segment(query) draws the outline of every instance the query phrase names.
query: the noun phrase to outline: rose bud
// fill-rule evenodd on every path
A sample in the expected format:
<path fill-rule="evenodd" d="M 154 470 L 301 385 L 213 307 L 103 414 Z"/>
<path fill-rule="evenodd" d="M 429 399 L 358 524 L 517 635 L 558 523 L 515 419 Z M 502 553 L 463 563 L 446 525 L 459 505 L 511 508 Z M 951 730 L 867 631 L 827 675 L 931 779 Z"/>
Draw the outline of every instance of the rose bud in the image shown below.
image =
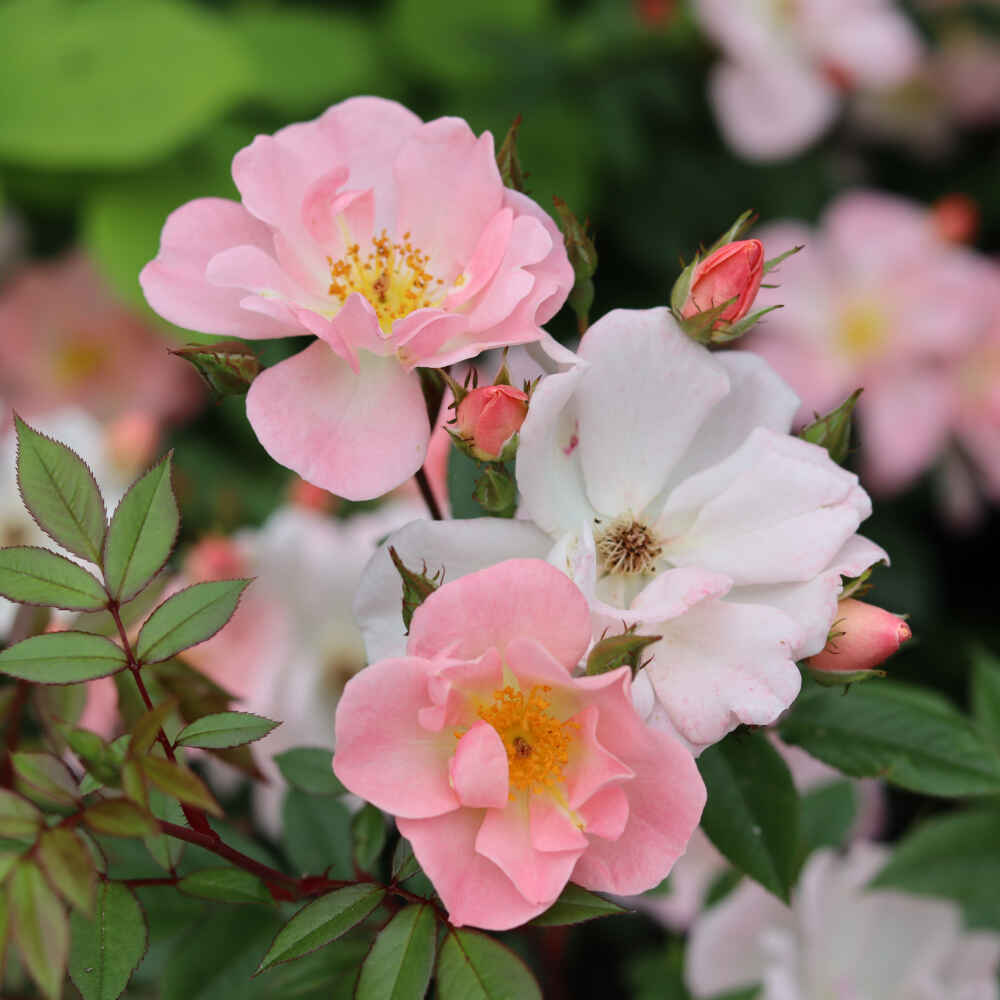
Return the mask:
<path fill-rule="evenodd" d="M 142 469 L 154 456 L 160 435 L 160 429 L 156 418 L 151 414 L 139 411 L 131 411 L 115 419 L 110 425 L 107 432 L 107 448 L 110 459 L 120 469 L 131 471 Z"/>
<path fill-rule="evenodd" d="M 954 193 L 945 196 L 938 200 L 931 209 L 932 223 L 937 234 L 947 242 L 959 244 L 971 244 L 979 229 L 981 213 L 978 204 L 970 196 L 960 193 Z"/>
<path fill-rule="evenodd" d="M 862 678 L 898 650 L 900 645 L 911 637 L 911 630 L 902 618 L 874 605 L 849 598 L 839 602 L 837 616 L 831 631 L 831 637 L 823 651 L 810 658 L 807 662 L 814 676 L 823 675 L 831 682 L 840 683 Z"/>
<path fill-rule="evenodd" d="M 509 385 L 493 385 L 476 388 L 467 394 L 457 408 L 457 433 L 470 444 L 473 456 L 484 461 L 494 461 L 502 457 L 506 445 L 519 430 L 528 412 L 528 397 L 526 393 Z"/>
<path fill-rule="evenodd" d="M 184 573 L 191 581 L 200 582 L 238 578 L 247 573 L 247 562 L 242 550 L 231 538 L 214 535 L 203 538 L 190 549 L 184 561 Z"/>
<path fill-rule="evenodd" d="M 716 325 L 736 322 L 747 315 L 759 290 L 764 272 L 764 247 L 758 239 L 749 239 L 725 244 L 698 264 L 694 272 L 687 298 L 681 309 L 682 317 L 688 318 L 718 307 L 734 299 L 716 318 Z"/>

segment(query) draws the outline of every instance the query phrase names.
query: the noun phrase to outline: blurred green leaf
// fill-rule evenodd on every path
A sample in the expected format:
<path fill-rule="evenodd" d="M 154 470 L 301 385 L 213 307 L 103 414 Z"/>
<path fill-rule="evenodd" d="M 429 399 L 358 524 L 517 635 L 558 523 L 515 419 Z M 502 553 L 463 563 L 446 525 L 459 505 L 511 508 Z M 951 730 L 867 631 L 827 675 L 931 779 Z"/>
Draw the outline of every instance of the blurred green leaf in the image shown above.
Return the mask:
<path fill-rule="evenodd" d="M 174 745 L 206 748 L 230 748 L 253 742 L 266 736 L 281 723 L 251 713 L 241 712 L 224 712 L 204 716 L 184 728 L 178 735 Z"/>
<path fill-rule="evenodd" d="M 80 800 L 80 794 L 77 786 L 65 764 L 51 753 L 23 752 L 14 753 L 11 757 L 18 791 L 30 798 L 35 799 L 44 804 L 50 804 L 58 806 L 75 806 Z"/>
<path fill-rule="evenodd" d="M 33 804 L 14 792 L 0 788 L 0 837 L 15 839 L 33 838 L 42 825 L 43 819 L 42 813 Z"/>
<path fill-rule="evenodd" d="M 14 602 L 42 605 L 77 611 L 93 611 L 104 607 L 108 600 L 100 582 L 84 569 L 65 557 L 41 548 L 29 547 L 0 548 L 0 595 Z"/>
<path fill-rule="evenodd" d="M 556 901 L 551 907 L 530 923 L 535 926 L 558 926 L 575 924 L 601 917 L 624 914 L 630 912 L 610 900 L 570 883 L 565 888 Z"/>
<path fill-rule="evenodd" d="M 173 698 L 162 702 L 143 714 L 133 725 L 128 744 L 127 757 L 132 758 L 140 757 L 146 754 L 157 740 L 158 735 L 166 720 L 176 707 L 176 702 Z"/>
<path fill-rule="evenodd" d="M 912 791 L 947 797 L 1000 794 L 1000 757 L 961 713 L 941 695 L 924 688 L 888 681 L 877 681 L 854 687 L 846 694 L 830 689 L 807 691 L 799 697 L 781 727 L 781 738 L 853 777 L 879 777 Z"/>
<path fill-rule="evenodd" d="M 299 910 L 279 932 L 261 961 L 258 972 L 267 969 L 274 965 L 299 958 L 336 940 L 371 914 L 385 897 L 385 889 L 365 882 L 341 888 L 323 896 Z"/>
<path fill-rule="evenodd" d="M 346 789 L 333 772 L 332 767 L 332 751 L 320 748 L 304 747 L 297 747 L 276 755 L 274 760 L 286 781 L 294 787 L 312 795 L 336 796 L 346 794 Z"/>
<path fill-rule="evenodd" d="M 24 504 L 42 529 L 64 548 L 93 563 L 100 564 L 107 525 L 104 503 L 92 472 L 82 459 L 67 446 L 36 431 L 15 415 L 18 449 L 17 466 L 19 487 Z"/>
<path fill-rule="evenodd" d="M 71 684 L 106 676 L 124 668 L 127 662 L 123 650 L 106 638 L 82 632 L 66 631 L 33 636 L 0 652 L 0 671 L 21 679 L 43 684 Z"/>
<path fill-rule="evenodd" d="M 88 848 L 73 831 L 60 827 L 55 827 L 45 831 L 40 839 L 37 851 L 38 861 L 52 886 L 70 903 L 78 910 L 87 915 L 92 912 L 96 882 L 96 870 L 93 858 Z"/>
<path fill-rule="evenodd" d="M 839 847 L 846 843 L 857 813 L 857 788 L 855 783 L 848 779 L 832 781 L 814 788 L 802 794 L 799 801 L 800 811 L 799 829 L 803 855 L 823 847 Z"/>
<path fill-rule="evenodd" d="M 476 483 L 480 471 L 478 463 L 455 448 L 451 448 L 448 453 L 447 478 L 448 497 L 453 518 L 460 519 L 483 517 L 484 513 L 482 508 L 475 498 Z"/>
<path fill-rule="evenodd" d="M 185 877 L 177 884 L 180 891 L 196 897 L 232 903 L 272 903 L 272 897 L 261 879 L 249 872 L 230 867 L 220 867 L 200 870 Z"/>
<path fill-rule="evenodd" d="M 974 720 L 982 733 L 996 749 L 1000 749 L 1000 660 L 984 648 L 980 648 L 975 651 L 973 659 L 971 685 L 971 698 Z"/>
<path fill-rule="evenodd" d="M 787 902 L 795 878 L 799 843 L 798 835 L 799 803 L 792 777 L 783 759 L 763 733 L 740 729 L 704 751 L 697 762 L 708 791 L 708 798 L 701 823 L 703 829 L 716 848 L 736 867 L 757 881 L 768 890 Z"/>
<path fill-rule="evenodd" d="M 417 874 L 421 870 L 413 852 L 411 843 L 401 836 L 394 849 L 391 867 L 391 872 L 393 880 L 398 883 L 402 883 Z"/>
<path fill-rule="evenodd" d="M 377 937 L 361 968 L 356 993 L 357 1000 L 421 1000 L 426 994 L 434 964 L 436 937 L 436 923 L 433 909 L 428 904 L 407 906 L 394 915 Z"/>
<path fill-rule="evenodd" d="M 69 964 L 70 978 L 86 1000 L 118 1000 L 146 951 L 148 938 L 145 916 L 132 891 L 121 883 L 103 881 L 99 886 L 94 917 L 90 920 L 75 912 L 71 919 L 72 941 Z"/>
<path fill-rule="evenodd" d="M 165 793 L 185 803 L 205 810 L 213 815 L 220 816 L 224 813 L 208 788 L 196 774 L 179 764 L 159 757 L 147 756 L 138 761 L 142 771 L 149 781 Z"/>
<path fill-rule="evenodd" d="M 15 868 L 9 886 L 10 917 L 13 933 L 21 955 L 32 978 L 46 997 L 60 997 L 69 951 L 69 924 L 61 902 L 45 880 L 38 865 L 31 861 L 21 860 Z"/>
<path fill-rule="evenodd" d="M 294 867 L 299 873 L 315 875 L 328 871 L 335 877 L 348 878 L 353 877 L 351 825 L 351 816 L 345 805 L 336 798 L 312 796 L 291 787 L 286 794 L 283 807 L 284 847 Z"/>
<path fill-rule="evenodd" d="M 104 566 L 106 583 L 116 601 L 125 602 L 136 596 L 162 568 L 168 559 L 177 535 L 180 519 L 172 484 L 172 455 L 168 454 L 132 485 L 119 503 L 111 520 L 106 542 Z"/>
<path fill-rule="evenodd" d="M 363 872 L 372 872 L 387 839 L 387 829 L 385 820 L 380 810 L 370 803 L 366 803 L 353 817 L 351 827 L 353 842 L 353 855 L 356 866 Z"/>
<path fill-rule="evenodd" d="M 542 994 L 537 982 L 529 969 L 515 953 L 491 937 L 478 931 L 452 928 L 445 937 L 440 949 L 436 969 L 437 988 L 440 1000 L 542 1000 Z"/>
<path fill-rule="evenodd" d="M 83 822 L 97 833 L 123 837 L 141 837 L 159 832 L 159 827 L 156 821 L 150 814 L 134 803 L 122 798 L 105 800 L 90 807 L 83 813 Z"/>
<path fill-rule="evenodd" d="M 242 579 L 196 583 L 174 594 L 155 609 L 141 629 L 136 646 L 136 656 L 145 664 L 169 659 L 185 649 L 209 639 L 227 623 L 235 611 L 242 592 L 251 581 Z"/>
<path fill-rule="evenodd" d="M 6 96 L 0 107 L 0 158 L 31 166 L 70 168 L 120 167 L 155 160 L 189 140 L 247 93 L 252 80 L 245 51 L 209 10 L 189 4 L 164 0 L 96 0 L 83 4 L 62 0 L 22 0 L 0 6 L 0 37 L 4 37 L 6 57 L 0 62 L 0 91 Z"/>

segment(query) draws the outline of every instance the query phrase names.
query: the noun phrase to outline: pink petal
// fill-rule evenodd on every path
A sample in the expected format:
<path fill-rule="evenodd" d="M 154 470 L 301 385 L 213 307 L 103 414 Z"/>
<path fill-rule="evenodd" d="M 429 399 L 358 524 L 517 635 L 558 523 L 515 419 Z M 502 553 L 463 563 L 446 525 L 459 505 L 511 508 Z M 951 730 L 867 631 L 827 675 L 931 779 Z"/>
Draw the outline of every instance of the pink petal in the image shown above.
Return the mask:
<path fill-rule="evenodd" d="M 450 921 L 454 926 L 470 925 L 489 930 L 507 930 L 525 923 L 545 910 L 551 902 L 529 903 L 498 866 L 475 850 L 475 839 L 486 814 L 480 810 L 461 809 L 435 818 L 418 820 L 399 818 L 397 824 L 400 834 L 409 840 L 421 867 L 432 882 L 448 911 Z"/>
<path fill-rule="evenodd" d="M 465 281 L 459 288 L 451 292 L 443 304 L 443 309 L 452 310 L 477 295 L 496 273 L 504 256 L 511 237 L 515 213 L 509 208 L 503 208 L 491 219 L 481 234 L 477 244 L 463 270 Z"/>
<path fill-rule="evenodd" d="M 219 252 L 236 246 L 253 245 L 270 253 L 274 247 L 269 229 L 255 219 L 238 203 L 218 198 L 203 198 L 188 203 L 171 213 L 164 226 L 159 253 L 140 273 L 140 283 L 151 307 L 163 317 L 180 326 L 202 332 L 254 339 L 287 336 L 300 330 L 257 314 L 248 314 L 239 305 L 245 293 L 234 288 L 216 288 L 206 280 L 205 271 L 209 261 Z"/>
<path fill-rule="evenodd" d="M 450 781 L 462 806 L 475 808 L 502 809 L 507 806 L 509 790 L 509 771 L 506 750 L 500 737 L 489 723 L 482 720 L 471 727 L 457 743 L 454 755 L 449 764 Z"/>
<path fill-rule="evenodd" d="M 418 721 L 418 710 L 429 703 L 427 688 L 431 665 L 414 657 L 377 662 L 354 676 L 347 684 L 336 709 L 334 772 L 350 791 L 397 816 L 422 819 L 458 809 L 460 803 L 448 781 L 448 763 L 455 746 L 453 734 L 429 732 Z"/>
<path fill-rule="evenodd" d="M 568 671 L 576 666 L 590 642 L 590 617 L 586 600 L 576 586 L 563 574 L 540 559 L 512 559 L 456 580 L 431 594 L 417 610 L 412 619 L 408 649 L 411 655 L 432 657 L 444 653 L 462 659 L 471 659 L 494 647 L 502 652 L 510 641 L 519 638 L 534 638 Z"/>
<path fill-rule="evenodd" d="M 369 499 L 384 494 L 414 474 L 422 465 L 430 430 L 418 377 L 406 373 L 394 359 L 380 359 L 364 352 L 359 376 L 324 343 L 318 341 L 298 354 L 264 371 L 254 380 L 247 397 L 247 416 L 264 449 L 276 460 L 315 485 L 352 500 Z"/>
<path fill-rule="evenodd" d="M 579 807 L 578 811 L 585 823 L 585 830 L 588 835 L 597 836 L 610 841 L 617 840 L 625 830 L 629 814 L 628 796 L 624 785 L 608 785 L 598 791 Z"/>
<path fill-rule="evenodd" d="M 598 726 L 601 721 L 599 708 L 592 704 L 576 714 L 571 720 L 578 726 L 569 762 L 565 770 L 567 800 L 571 808 L 578 809 L 600 790 L 609 784 L 626 781 L 634 776 L 631 767 L 603 745 L 597 734 Z M 601 687 L 621 687 L 625 667 L 596 678 L 586 678 L 592 688 L 599 681 Z M 633 725 L 641 724 L 633 709 Z"/>
<path fill-rule="evenodd" d="M 494 809 L 487 811 L 475 841 L 476 851 L 496 864 L 507 876 L 529 903 L 550 904 L 561 894 L 585 845 L 562 851 L 540 851 L 533 846 L 528 802 L 529 796 L 520 794 L 503 809 Z"/>
<path fill-rule="evenodd" d="M 564 808 L 549 795 L 540 794 L 531 796 L 529 806 L 531 844 L 537 851 L 550 852 L 584 849 L 589 843 L 583 833 Z"/>

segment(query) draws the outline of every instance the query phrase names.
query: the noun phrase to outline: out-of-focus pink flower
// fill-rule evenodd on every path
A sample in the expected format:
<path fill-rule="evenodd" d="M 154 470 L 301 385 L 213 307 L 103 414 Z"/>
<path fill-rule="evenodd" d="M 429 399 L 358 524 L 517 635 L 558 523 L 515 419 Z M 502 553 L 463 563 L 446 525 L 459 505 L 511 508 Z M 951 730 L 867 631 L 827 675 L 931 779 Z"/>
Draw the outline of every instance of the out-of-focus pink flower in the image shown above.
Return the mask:
<path fill-rule="evenodd" d="M 78 726 L 96 733 L 106 740 L 111 740 L 116 736 L 120 725 L 118 711 L 117 689 L 113 677 L 102 677 L 87 683 L 87 698 L 83 712 L 78 721 Z"/>
<path fill-rule="evenodd" d="M 695 11 L 706 34 L 723 50 L 725 58 L 713 71 L 708 92 L 725 139 L 739 154 L 754 160 L 775 160 L 800 153 L 833 123 L 845 91 L 886 90 L 899 84 L 913 72 L 921 59 L 922 47 L 915 28 L 890 0 L 803 0 L 793 3 L 762 3 L 757 0 L 696 0 Z"/>
<path fill-rule="evenodd" d="M 475 136 L 463 120 L 445 117 L 425 124 L 398 103 L 365 97 L 336 104 L 315 121 L 291 125 L 272 136 L 259 136 L 235 157 L 232 170 L 243 203 L 210 198 L 193 201 L 171 214 L 164 228 L 159 256 L 142 271 L 141 282 L 150 305 L 169 320 L 197 331 L 256 339 L 310 333 L 319 338 L 302 352 L 264 371 L 252 384 L 247 399 L 248 419 L 268 453 L 308 481 L 353 500 L 382 495 L 412 475 L 423 463 L 430 431 L 416 367 L 441 367 L 475 355 L 485 348 L 536 341 L 573 286 L 573 276 L 560 233 L 548 215 L 524 195 L 504 187 L 495 162 L 492 135 Z"/>
<path fill-rule="evenodd" d="M 150 463 L 154 458 L 160 434 L 156 418 L 150 413 L 143 411 L 131 411 L 113 420 L 107 428 L 107 446 L 110 459 L 121 469 L 132 470 L 141 469 Z"/>
<path fill-rule="evenodd" d="M 840 404 L 855 388 L 865 387 L 858 408 L 865 484 L 884 495 L 904 488 L 933 462 L 950 440 L 970 389 L 961 376 L 972 353 L 983 345 L 1000 310 L 1000 271 L 993 262 L 965 248 L 944 242 L 928 209 L 899 198 L 875 192 L 853 192 L 834 201 L 815 232 L 798 224 L 777 224 L 760 234 L 766 249 L 802 243 L 806 249 L 784 262 L 776 273 L 781 289 L 761 289 L 758 306 L 784 303 L 785 308 L 769 314 L 767 322 L 747 337 L 744 345 L 767 359 L 798 393 L 803 402 L 796 419 L 800 424 Z"/>
<path fill-rule="evenodd" d="M 897 651 L 900 645 L 911 637 L 911 630 L 902 618 L 874 605 L 849 598 L 839 602 L 837 616 L 832 629 L 834 636 L 821 652 L 808 659 L 809 668 L 822 673 L 841 674 L 873 670 Z"/>
<path fill-rule="evenodd" d="M 726 244 L 700 262 L 694 273 L 688 297 L 681 310 L 685 318 L 716 308 L 729 301 L 735 299 L 719 316 L 717 323 L 734 323 L 747 315 L 758 293 L 764 273 L 764 255 L 762 243 L 755 238 Z"/>
<path fill-rule="evenodd" d="M 444 902 L 452 922 L 502 930 L 522 924 L 551 906 L 569 880 L 593 890 L 632 894 L 658 885 L 682 852 L 700 816 L 706 793 L 692 758 L 676 739 L 644 727 L 631 702 L 629 668 L 581 679 L 571 675 L 590 643 L 590 614 L 585 598 L 567 577 L 541 560 L 510 560 L 442 586 L 423 603 L 413 616 L 406 657 L 377 662 L 349 681 L 337 709 L 334 770 L 349 789 L 391 813 Z"/>
<path fill-rule="evenodd" d="M 334 509 L 338 502 L 336 497 L 328 491 L 312 484 L 298 477 L 294 477 L 289 489 L 288 498 L 292 504 L 305 510 L 311 510 L 325 513 L 329 513 Z"/>
<path fill-rule="evenodd" d="M 940 237 L 949 243 L 964 244 L 972 243 L 979 229 L 981 214 L 979 206 L 970 196 L 957 192 L 943 197 L 932 206 L 933 223 Z"/>
<path fill-rule="evenodd" d="M 81 253 L 73 253 L 53 262 L 31 265 L 14 274 L 0 296 L 0 398 L 28 417 L 68 406 L 80 407 L 101 421 L 140 415 L 157 425 L 189 416 L 205 397 L 197 375 L 186 364 L 168 354 L 164 340 L 148 322 L 113 298 L 90 261 Z"/>
<path fill-rule="evenodd" d="M 457 408 L 457 432 L 472 443 L 474 451 L 485 460 L 495 459 L 499 457 L 506 443 L 520 430 L 528 411 L 528 397 L 526 393 L 510 385 L 493 385 L 477 387 L 465 397 Z"/>
<path fill-rule="evenodd" d="M 192 582 L 200 582 L 241 578 L 247 575 L 250 571 L 248 555 L 240 544 L 227 536 L 207 536 L 194 545 L 188 552 L 184 561 L 184 574 Z"/>

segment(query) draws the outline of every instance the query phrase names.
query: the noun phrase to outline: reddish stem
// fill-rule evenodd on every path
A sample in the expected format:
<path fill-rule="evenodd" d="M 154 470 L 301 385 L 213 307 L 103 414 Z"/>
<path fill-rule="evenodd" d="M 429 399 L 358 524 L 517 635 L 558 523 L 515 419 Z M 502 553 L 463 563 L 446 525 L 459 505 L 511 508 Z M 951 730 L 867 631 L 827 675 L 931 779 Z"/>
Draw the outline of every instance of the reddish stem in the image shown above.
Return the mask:
<path fill-rule="evenodd" d="M 415 475 L 416 481 L 422 497 L 431 515 L 432 519 L 440 521 L 444 519 L 441 509 L 431 489 L 426 473 L 425 468 L 421 467 Z"/>

